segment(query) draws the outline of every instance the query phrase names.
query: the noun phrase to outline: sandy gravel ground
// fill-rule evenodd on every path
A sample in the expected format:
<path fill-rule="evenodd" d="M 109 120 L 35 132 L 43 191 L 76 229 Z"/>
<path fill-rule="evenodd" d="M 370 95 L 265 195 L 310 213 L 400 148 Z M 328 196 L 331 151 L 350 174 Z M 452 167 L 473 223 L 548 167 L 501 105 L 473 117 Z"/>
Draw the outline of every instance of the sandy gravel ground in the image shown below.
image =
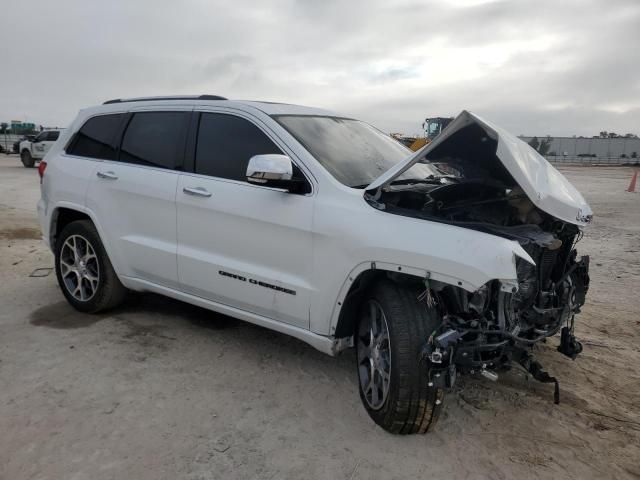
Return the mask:
<path fill-rule="evenodd" d="M 516 370 L 502 375 L 496 384 L 465 377 L 446 398 L 446 407 L 434 433 L 425 436 L 395 437 L 375 426 L 362 408 L 357 392 L 353 352 L 332 359 L 293 339 L 233 319 L 153 295 L 135 295 L 123 307 L 105 316 L 88 316 L 74 312 L 64 301 L 52 274 L 38 279 L 28 276 L 37 268 L 52 268 L 52 256 L 39 240 L 35 211 L 38 188 L 37 172 L 23 168 L 17 157 L 0 155 L 0 479 L 175 479 L 252 478 L 262 479 L 519 478 L 640 478 L 640 286 L 640 194 L 625 193 L 632 168 L 567 168 L 563 170 L 589 200 L 597 217 L 579 247 L 592 256 L 592 287 L 577 329 L 586 351 L 574 362 L 555 352 L 557 337 L 541 348 L 537 357 L 561 382 L 561 405 L 552 404 L 552 386 L 535 382 Z"/>

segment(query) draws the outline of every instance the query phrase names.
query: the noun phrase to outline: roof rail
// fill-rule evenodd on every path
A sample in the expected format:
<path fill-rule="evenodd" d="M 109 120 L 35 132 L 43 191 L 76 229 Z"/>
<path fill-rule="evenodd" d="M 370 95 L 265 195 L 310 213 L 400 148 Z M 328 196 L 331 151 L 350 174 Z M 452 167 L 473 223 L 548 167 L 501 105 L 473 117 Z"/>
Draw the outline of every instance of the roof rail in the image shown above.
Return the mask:
<path fill-rule="evenodd" d="M 144 97 L 124 99 L 112 99 L 104 102 L 103 105 L 119 103 L 130 102 L 152 101 L 157 100 L 227 100 L 227 98 L 221 96 L 213 95 L 208 95 L 203 95 L 195 96 L 166 96 L 148 97 Z"/>

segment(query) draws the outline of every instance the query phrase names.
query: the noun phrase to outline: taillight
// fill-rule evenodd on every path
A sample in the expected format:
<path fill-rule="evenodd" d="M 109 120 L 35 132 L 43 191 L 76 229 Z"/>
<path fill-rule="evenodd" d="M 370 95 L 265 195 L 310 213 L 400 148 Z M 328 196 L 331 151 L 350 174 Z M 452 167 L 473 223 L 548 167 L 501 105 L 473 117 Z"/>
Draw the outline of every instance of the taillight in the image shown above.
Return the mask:
<path fill-rule="evenodd" d="M 47 166 L 47 162 L 43 161 L 40 161 L 38 168 L 38 172 L 40 179 L 40 184 L 42 184 L 44 174 Z"/>

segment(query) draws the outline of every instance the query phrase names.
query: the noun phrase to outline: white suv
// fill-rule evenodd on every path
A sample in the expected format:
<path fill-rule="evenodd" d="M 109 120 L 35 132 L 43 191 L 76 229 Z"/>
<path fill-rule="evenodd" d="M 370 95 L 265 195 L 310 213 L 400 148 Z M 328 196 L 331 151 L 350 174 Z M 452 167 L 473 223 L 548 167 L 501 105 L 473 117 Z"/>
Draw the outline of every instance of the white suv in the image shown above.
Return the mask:
<path fill-rule="evenodd" d="M 562 330 L 559 351 L 574 358 L 582 348 L 573 335 L 574 316 L 584 302 L 588 284 L 588 257 L 576 257 L 575 244 L 592 211 L 574 187 L 531 147 L 500 128 L 464 111 L 431 143 L 416 153 L 364 122 L 319 109 L 277 103 L 233 101 L 214 96 L 114 100 L 82 111 L 47 155 L 41 169 L 42 197 L 37 205 L 44 238 L 54 252 L 57 277 L 65 298 L 79 311 L 96 312 L 119 305 L 127 290 L 156 292 L 291 335 L 330 355 L 355 346 L 361 400 L 373 420 L 392 433 L 426 432 L 439 416 L 444 390 L 453 384 L 458 373 L 478 373 L 493 379 L 500 368 L 517 361 L 541 381 L 555 382 L 531 356 L 529 347 Z"/>

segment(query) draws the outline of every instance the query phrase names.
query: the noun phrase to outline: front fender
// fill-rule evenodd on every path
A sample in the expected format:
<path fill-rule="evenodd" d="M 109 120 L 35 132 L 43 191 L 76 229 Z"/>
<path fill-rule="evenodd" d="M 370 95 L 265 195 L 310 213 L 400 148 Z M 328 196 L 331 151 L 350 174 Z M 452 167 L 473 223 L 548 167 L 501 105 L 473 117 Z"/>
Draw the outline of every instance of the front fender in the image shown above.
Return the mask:
<path fill-rule="evenodd" d="M 513 292 L 517 291 L 518 285 L 515 261 L 515 257 L 519 257 L 533 264 L 536 264 L 517 242 L 513 242 L 511 253 L 507 251 L 501 252 L 510 258 L 511 267 L 501 274 L 495 271 L 496 276 L 489 278 L 491 274 L 485 271 L 486 281 L 478 284 L 470 282 L 466 276 L 460 276 L 461 271 L 443 272 L 430 269 L 379 261 L 371 261 L 363 262 L 353 267 L 343 282 L 333 306 L 330 323 L 330 335 L 335 334 L 345 301 L 354 283 L 364 273 L 370 271 L 382 271 L 400 273 L 423 279 L 434 280 L 461 288 L 470 292 L 476 291 L 483 285 L 489 281 L 494 280 L 500 281 L 501 287 L 504 291 Z M 507 258 L 501 259 L 506 262 Z"/>
<path fill-rule="evenodd" d="M 473 292 L 491 280 L 500 280 L 509 291 L 517 287 L 516 256 L 530 263 L 535 263 L 517 242 L 483 232 L 445 224 L 387 213 L 368 207 L 359 210 L 358 216 L 352 214 L 338 215 L 325 219 L 324 213 L 317 215 L 317 225 L 321 226 L 323 234 L 316 237 L 314 269 L 317 273 L 318 287 L 311 309 L 311 327 L 314 332 L 326 335 L 334 333 L 343 303 L 355 279 L 364 271 L 372 269 L 403 273 L 422 278 L 429 278 Z M 332 210 L 351 209 L 348 201 Z"/>

